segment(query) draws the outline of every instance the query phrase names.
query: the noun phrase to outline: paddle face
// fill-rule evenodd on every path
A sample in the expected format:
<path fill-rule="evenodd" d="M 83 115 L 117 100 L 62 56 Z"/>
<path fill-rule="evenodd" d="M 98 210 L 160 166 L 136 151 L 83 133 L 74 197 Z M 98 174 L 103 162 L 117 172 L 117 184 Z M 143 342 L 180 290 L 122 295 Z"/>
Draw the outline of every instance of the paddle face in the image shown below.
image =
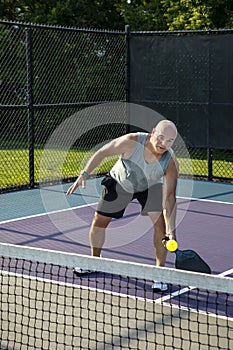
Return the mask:
<path fill-rule="evenodd" d="M 194 251 L 192 250 L 184 250 L 182 251 L 178 249 L 175 253 L 176 255 L 176 260 L 175 265 L 177 269 L 187 270 L 202 273 L 211 274 L 211 270 L 207 263 Z"/>

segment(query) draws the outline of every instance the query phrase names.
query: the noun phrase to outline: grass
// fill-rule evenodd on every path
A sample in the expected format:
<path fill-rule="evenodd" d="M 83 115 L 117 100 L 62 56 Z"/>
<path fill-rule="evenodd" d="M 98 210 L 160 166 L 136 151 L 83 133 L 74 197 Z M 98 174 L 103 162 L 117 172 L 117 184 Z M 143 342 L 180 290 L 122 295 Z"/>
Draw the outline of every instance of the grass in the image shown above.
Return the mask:
<path fill-rule="evenodd" d="M 76 177 L 83 168 L 86 163 L 91 156 L 90 152 L 84 151 L 78 151 L 72 150 L 67 153 L 61 150 L 52 150 L 46 151 L 38 149 L 34 154 L 34 170 L 35 182 L 50 180 L 49 181 L 65 178 Z M 0 150 L 0 188 L 4 188 L 10 186 L 17 186 L 29 183 L 29 154 L 28 150 Z M 96 171 L 101 172 L 105 172 L 109 170 L 114 163 L 116 159 L 110 158 L 101 164 Z"/>
<path fill-rule="evenodd" d="M 62 150 L 48 150 L 36 149 L 34 155 L 34 165 L 35 182 L 46 180 L 54 180 L 63 178 L 76 177 L 84 166 L 91 155 L 89 151 L 83 151 L 71 150 L 67 153 Z M 4 188 L 10 186 L 17 186 L 29 183 L 29 151 L 24 149 L 13 150 L 7 149 L 9 150 L 0 150 L 0 188 Z M 193 159 L 181 158 L 183 157 L 178 158 L 181 174 L 208 176 L 208 164 L 207 159 L 196 158 L 192 155 Z M 219 177 L 233 178 L 233 164 L 231 159 L 224 160 L 223 157 L 219 157 L 220 159 L 213 160 L 213 176 Z M 95 172 L 106 172 L 111 168 L 116 160 L 116 156 L 102 163 Z"/>

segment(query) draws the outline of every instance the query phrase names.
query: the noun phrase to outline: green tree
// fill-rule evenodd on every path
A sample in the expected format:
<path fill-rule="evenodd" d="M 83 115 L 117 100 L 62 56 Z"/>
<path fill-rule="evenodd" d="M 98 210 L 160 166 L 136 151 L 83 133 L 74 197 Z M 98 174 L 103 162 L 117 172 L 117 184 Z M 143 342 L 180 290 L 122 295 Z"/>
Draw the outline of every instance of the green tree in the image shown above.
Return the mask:
<path fill-rule="evenodd" d="M 120 14 L 124 19 L 124 23 L 130 25 L 132 31 L 151 31 L 162 30 L 166 29 L 166 21 L 164 15 L 164 10 L 160 0 L 144 1 L 146 0 L 121 0 L 116 6 L 116 7 Z"/>
<path fill-rule="evenodd" d="M 221 28 L 233 28 L 233 4 L 232 0 L 219 0 L 217 1 L 211 0 L 208 1 L 209 5 L 209 10 L 210 16 L 212 23 L 212 28 L 220 29 Z"/>
<path fill-rule="evenodd" d="M 171 30 L 210 29 L 230 28 L 233 24 L 233 4 L 231 0 L 186 0 L 161 0 L 161 4 L 162 3 L 167 24 L 167 29 Z"/>
<path fill-rule="evenodd" d="M 56 0 L 42 0 L 38 1 L 30 0 L 1 0 L 1 18 L 5 19 L 46 24 L 80 27 L 83 28 L 118 29 L 124 29 L 124 19 L 118 12 L 115 0 Z"/>
<path fill-rule="evenodd" d="M 130 2 L 129 0 L 42 0 L 38 1 L 30 0 L 1 0 L 3 4 L 1 10 L 1 18 L 6 19 L 27 22 L 77 27 L 84 28 L 93 28 L 119 30 L 124 30 L 125 24 L 129 24 L 132 30 L 161 30 L 166 28 L 166 22 L 164 18 L 163 10 L 160 0 L 147 1 L 143 0 L 134 0 Z"/>
<path fill-rule="evenodd" d="M 169 30 L 209 29 L 232 28 L 233 24 L 233 0 L 126 0 L 0 0 L 0 18 L 10 20 L 35 23 L 87 28 L 124 30 L 125 24 L 129 24 L 132 31 Z"/>

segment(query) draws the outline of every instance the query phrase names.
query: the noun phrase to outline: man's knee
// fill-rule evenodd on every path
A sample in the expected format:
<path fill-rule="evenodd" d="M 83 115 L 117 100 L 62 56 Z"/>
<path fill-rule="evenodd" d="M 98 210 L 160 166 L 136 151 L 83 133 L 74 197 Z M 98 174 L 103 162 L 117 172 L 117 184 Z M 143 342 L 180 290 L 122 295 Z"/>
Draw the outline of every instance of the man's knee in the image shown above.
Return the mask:
<path fill-rule="evenodd" d="M 165 226 L 166 228 L 164 217 L 162 213 L 156 218 L 158 219 L 154 221 L 154 228 L 155 232 L 161 233 L 163 236 L 165 233 Z"/>
<path fill-rule="evenodd" d="M 110 222 L 112 218 L 105 216 L 102 215 L 96 212 L 95 212 L 92 222 L 92 227 L 106 228 Z"/>
<path fill-rule="evenodd" d="M 148 212 L 148 214 L 150 218 L 154 225 L 162 225 L 165 221 L 164 222 L 164 217 L 163 212 Z"/>

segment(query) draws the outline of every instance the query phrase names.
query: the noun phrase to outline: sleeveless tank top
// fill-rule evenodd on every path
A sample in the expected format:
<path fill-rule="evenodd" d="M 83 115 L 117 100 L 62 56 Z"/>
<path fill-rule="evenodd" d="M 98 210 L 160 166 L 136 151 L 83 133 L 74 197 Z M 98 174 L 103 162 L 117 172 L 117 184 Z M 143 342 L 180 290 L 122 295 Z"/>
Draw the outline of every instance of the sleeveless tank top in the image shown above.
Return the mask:
<path fill-rule="evenodd" d="M 120 157 L 111 170 L 110 175 L 122 186 L 125 191 L 132 193 L 141 192 L 147 189 L 151 186 L 158 183 L 163 183 L 163 178 L 165 174 L 170 160 L 173 153 L 173 149 L 170 149 L 163 154 L 159 161 L 155 163 L 149 164 L 145 161 L 144 156 L 144 147 L 148 133 L 139 132 L 137 141 L 131 156 L 127 158 Z"/>

